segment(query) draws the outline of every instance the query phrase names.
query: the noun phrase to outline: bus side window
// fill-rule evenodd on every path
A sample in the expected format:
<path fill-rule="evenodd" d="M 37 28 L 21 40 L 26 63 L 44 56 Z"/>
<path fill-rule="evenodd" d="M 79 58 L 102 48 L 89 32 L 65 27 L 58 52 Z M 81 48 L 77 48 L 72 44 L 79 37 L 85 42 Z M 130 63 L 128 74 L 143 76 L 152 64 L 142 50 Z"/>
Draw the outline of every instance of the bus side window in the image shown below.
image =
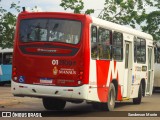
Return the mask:
<path fill-rule="evenodd" d="M 115 60 L 121 61 L 123 58 L 123 34 L 118 32 L 114 32 L 113 35 L 113 39 L 112 44 L 113 48 L 112 46 L 113 53 L 112 53 L 114 61 Z"/>
<path fill-rule="evenodd" d="M 97 40 L 97 27 L 96 26 L 92 26 L 91 29 L 91 58 L 93 59 L 97 59 L 98 54 L 97 45 L 98 41 Z"/>
<path fill-rule="evenodd" d="M 160 63 L 160 48 L 157 48 L 157 63 Z"/>
<path fill-rule="evenodd" d="M 135 50 L 136 54 L 136 56 L 137 60 L 136 58 L 137 63 L 145 63 L 146 61 L 146 41 L 144 39 L 138 38 L 137 38 L 136 42 L 135 46 L 136 44 L 136 52 Z"/>
<path fill-rule="evenodd" d="M 155 55 L 154 63 L 157 63 L 157 48 L 154 48 L 154 57 Z"/>
<path fill-rule="evenodd" d="M 99 39 L 98 47 L 99 55 L 99 59 L 111 59 L 111 52 L 110 41 L 110 37 L 111 31 L 107 30 L 103 28 L 99 28 L 98 33 L 98 41 Z"/>
<path fill-rule="evenodd" d="M 134 37 L 134 60 L 135 64 L 137 60 L 137 44 L 136 37 Z"/>

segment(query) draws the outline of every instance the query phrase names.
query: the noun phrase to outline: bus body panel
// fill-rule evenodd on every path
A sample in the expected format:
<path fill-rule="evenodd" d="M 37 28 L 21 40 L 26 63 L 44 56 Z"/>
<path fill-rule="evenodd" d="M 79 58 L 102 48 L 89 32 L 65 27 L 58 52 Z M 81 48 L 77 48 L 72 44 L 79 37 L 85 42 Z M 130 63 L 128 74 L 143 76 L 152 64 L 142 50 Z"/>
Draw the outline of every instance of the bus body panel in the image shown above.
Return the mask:
<path fill-rule="evenodd" d="M 160 71 L 160 41 L 157 41 L 155 47 L 155 58 L 154 71 L 155 69 L 154 78 L 154 86 L 153 84 L 154 88 L 159 88 L 160 86 L 160 73 L 159 75 Z"/>
<path fill-rule="evenodd" d="M 154 78 L 154 85 L 152 86 L 156 87 L 160 87 L 160 64 L 159 63 L 155 63 L 154 67 L 155 71 Z"/>
<path fill-rule="evenodd" d="M 118 84 L 118 90 L 119 92 L 117 97 L 118 100 L 122 100 L 122 95 L 123 90 L 121 86 L 123 86 L 123 74 L 124 76 L 123 70 L 117 68 L 122 68 L 123 64 L 124 63 L 114 61 L 96 60 L 91 60 L 90 69 L 90 79 L 89 83 L 90 87 L 89 94 L 89 100 L 94 100 L 100 102 L 107 102 L 108 89 L 110 84 L 112 81 L 113 80 L 117 80 Z M 97 68 L 94 68 L 95 67 Z"/>
<path fill-rule="evenodd" d="M 1 70 L 3 71 L 1 75 L 0 76 L 0 82 L 8 81 L 12 80 L 11 79 L 12 74 L 11 76 L 12 70 L 12 65 L 1 65 Z"/>

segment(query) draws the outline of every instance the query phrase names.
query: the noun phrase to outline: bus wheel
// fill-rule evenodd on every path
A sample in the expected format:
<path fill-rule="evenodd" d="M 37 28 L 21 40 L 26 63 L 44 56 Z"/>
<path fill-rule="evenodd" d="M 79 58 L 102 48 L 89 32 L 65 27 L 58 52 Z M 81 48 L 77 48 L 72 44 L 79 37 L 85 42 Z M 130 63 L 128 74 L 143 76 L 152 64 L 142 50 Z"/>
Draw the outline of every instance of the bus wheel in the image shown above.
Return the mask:
<path fill-rule="evenodd" d="M 133 104 L 140 104 L 142 99 L 142 85 L 140 84 L 139 88 L 138 97 L 137 98 L 133 98 Z"/>
<path fill-rule="evenodd" d="M 58 99 L 50 98 L 43 98 L 43 104 L 45 108 L 45 109 L 50 110 L 63 110 L 65 106 L 66 102 L 66 101 Z"/>
<path fill-rule="evenodd" d="M 114 84 L 112 82 L 109 87 L 109 92 L 108 96 L 107 109 L 109 111 L 113 111 L 113 110 L 115 106 L 116 93 Z"/>
<path fill-rule="evenodd" d="M 97 102 L 93 103 L 92 104 L 93 108 L 100 110 L 107 111 L 113 111 L 115 105 L 115 101 L 116 95 L 115 88 L 113 83 L 111 83 L 109 89 L 108 98 L 108 102 L 106 103 L 97 103 L 99 102 L 95 103 Z"/>

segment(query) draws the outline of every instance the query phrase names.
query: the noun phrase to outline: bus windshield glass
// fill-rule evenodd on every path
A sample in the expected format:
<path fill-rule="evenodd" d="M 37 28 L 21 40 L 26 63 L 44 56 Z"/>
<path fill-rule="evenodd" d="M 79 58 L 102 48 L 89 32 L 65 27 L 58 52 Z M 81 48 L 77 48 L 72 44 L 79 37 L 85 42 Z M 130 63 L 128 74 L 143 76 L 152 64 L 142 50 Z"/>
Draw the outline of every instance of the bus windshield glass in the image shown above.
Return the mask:
<path fill-rule="evenodd" d="M 81 22 L 79 21 L 68 20 L 62 19 L 23 19 L 25 20 L 21 20 L 20 25 L 20 41 L 23 42 L 59 42 L 71 44 L 78 44 L 80 40 L 81 30 Z"/>
<path fill-rule="evenodd" d="M 3 53 L 3 64 L 6 65 L 12 64 L 12 53 Z"/>

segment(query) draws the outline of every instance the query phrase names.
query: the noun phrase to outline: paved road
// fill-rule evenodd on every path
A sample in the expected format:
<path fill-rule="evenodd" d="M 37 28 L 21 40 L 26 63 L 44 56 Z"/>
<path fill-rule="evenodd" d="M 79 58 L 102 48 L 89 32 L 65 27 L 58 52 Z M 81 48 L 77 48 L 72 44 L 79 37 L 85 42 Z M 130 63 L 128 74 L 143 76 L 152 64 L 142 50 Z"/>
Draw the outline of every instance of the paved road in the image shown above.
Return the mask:
<path fill-rule="evenodd" d="M 45 110 L 42 104 L 42 100 L 37 98 L 31 98 L 25 97 L 23 98 L 19 97 L 15 97 L 11 94 L 10 87 L 8 86 L 6 87 L 0 87 L 0 111 L 24 111 L 22 112 L 29 111 L 34 111 L 42 113 L 44 116 L 51 117 L 67 116 L 82 117 L 80 116 L 87 117 L 97 117 L 104 116 L 102 117 L 111 116 L 112 113 L 110 112 L 99 111 L 92 108 L 92 105 L 84 103 L 80 104 L 67 103 L 66 107 L 65 107 L 64 111 L 49 111 Z M 135 111 L 136 113 L 140 113 L 144 111 L 151 111 L 158 112 L 159 115 L 160 113 L 160 91 L 156 91 L 152 96 L 143 98 L 142 101 L 143 102 L 139 105 L 133 105 L 131 101 L 120 102 L 116 103 L 116 105 L 114 114 L 116 117 L 116 113 L 118 117 L 119 115 L 120 114 L 124 114 L 119 111 Z"/>

